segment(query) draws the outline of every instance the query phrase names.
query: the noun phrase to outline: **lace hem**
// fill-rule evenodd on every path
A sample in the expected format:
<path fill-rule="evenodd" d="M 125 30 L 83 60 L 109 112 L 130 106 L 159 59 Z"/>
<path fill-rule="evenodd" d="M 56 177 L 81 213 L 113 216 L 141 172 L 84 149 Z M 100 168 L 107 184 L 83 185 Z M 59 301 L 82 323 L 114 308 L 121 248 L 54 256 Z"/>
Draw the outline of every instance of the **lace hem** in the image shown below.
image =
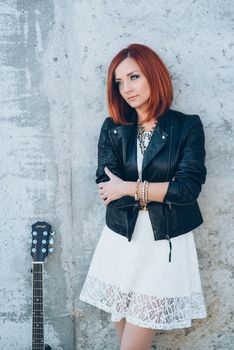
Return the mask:
<path fill-rule="evenodd" d="M 193 293 L 189 296 L 179 297 L 161 298 L 133 292 L 124 292 L 118 287 L 113 285 L 109 285 L 88 274 L 79 298 L 79 299 L 105 311 L 111 313 L 111 321 L 116 322 L 125 317 L 127 321 L 137 326 L 155 329 L 162 329 L 167 330 L 177 328 L 184 328 L 191 327 L 191 320 L 194 319 L 206 318 L 207 316 L 205 305 L 202 293 L 197 292 Z"/>

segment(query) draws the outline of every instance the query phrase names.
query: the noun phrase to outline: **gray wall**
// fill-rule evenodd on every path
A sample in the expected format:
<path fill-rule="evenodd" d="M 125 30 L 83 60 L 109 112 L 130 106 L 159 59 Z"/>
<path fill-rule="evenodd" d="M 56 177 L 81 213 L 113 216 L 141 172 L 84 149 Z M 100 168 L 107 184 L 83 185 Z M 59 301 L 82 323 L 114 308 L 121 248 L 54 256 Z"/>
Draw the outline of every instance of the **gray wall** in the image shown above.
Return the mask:
<path fill-rule="evenodd" d="M 198 254 L 201 276 L 208 315 L 207 319 L 193 321 L 193 328 L 171 331 L 157 331 L 153 348 L 162 350 L 171 349 L 191 350 L 232 349 L 234 345 L 233 332 L 233 220 L 233 107 L 230 102 L 233 91 L 233 1 L 179 0 L 118 1 L 44 0 L 6 0 L 0 2 L 0 116 L 1 138 L 0 212 L 2 225 L 0 231 L 0 349 L 30 350 L 31 338 L 31 261 L 29 240 L 32 222 L 43 220 L 50 222 L 56 232 L 54 252 L 45 263 L 45 339 L 56 350 L 95 349 L 118 349 L 118 340 L 109 314 L 82 302 L 78 298 L 96 245 L 104 224 L 104 207 L 98 197 L 95 177 L 97 150 L 97 140 L 101 124 L 107 115 L 105 82 L 108 64 L 118 50 L 132 42 L 145 43 L 157 51 L 168 66 L 173 77 L 174 101 L 172 108 L 200 115 L 205 127 L 208 176 L 199 200 L 205 223 L 194 231 Z"/>

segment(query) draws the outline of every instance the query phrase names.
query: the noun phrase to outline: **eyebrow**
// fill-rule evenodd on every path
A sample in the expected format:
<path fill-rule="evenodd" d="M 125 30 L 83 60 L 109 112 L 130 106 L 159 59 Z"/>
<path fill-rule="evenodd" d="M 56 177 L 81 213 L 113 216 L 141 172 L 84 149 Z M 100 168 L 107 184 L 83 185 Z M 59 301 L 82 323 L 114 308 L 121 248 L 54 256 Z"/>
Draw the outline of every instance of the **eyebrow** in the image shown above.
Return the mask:
<path fill-rule="evenodd" d="M 128 76 L 135 72 L 139 72 L 137 71 L 133 71 L 127 74 L 127 76 Z M 115 81 L 120 80 L 122 80 L 120 78 L 116 78 Z"/>

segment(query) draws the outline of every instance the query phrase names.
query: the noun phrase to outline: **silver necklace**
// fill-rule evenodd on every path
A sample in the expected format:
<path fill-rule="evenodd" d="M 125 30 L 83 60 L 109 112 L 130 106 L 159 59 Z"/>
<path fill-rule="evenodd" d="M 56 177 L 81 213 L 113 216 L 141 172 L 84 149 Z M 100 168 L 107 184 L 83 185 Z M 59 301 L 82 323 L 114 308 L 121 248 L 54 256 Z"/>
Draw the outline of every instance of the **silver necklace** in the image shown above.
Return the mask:
<path fill-rule="evenodd" d="M 146 149 L 152 137 L 152 135 L 156 126 L 158 122 L 159 121 L 155 121 L 155 125 L 153 126 L 151 130 L 147 131 L 146 131 L 144 127 L 140 124 L 137 125 L 137 138 L 138 138 L 141 151 L 142 154 L 144 155 Z"/>

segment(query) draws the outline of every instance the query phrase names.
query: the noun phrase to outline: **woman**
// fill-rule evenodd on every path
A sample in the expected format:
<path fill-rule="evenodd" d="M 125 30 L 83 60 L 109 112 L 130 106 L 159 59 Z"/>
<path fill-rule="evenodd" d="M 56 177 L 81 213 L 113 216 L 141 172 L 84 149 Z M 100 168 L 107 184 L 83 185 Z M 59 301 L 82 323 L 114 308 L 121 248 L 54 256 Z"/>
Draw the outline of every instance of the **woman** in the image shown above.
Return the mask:
<path fill-rule="evenodd" d="M 110 313 L 120 339 L 121 350 L 150 350 L 156 329 L 170 329 L 191 327 L 191 319 L 207 318 L 201 283 L 196 249 L 192 230 L 202 224 L 203 220 L 197 201 L 201 188 L 206 179 L 205 154 L 205 141 L 203 125 L 199 116 L 186 114 L 170 109 L 173 97 L 171 78 L 167 69 L 158 55 L 146 45 L 132 44 L 118 53 L 112 61 L 108 71 L 107 88 L 109 115 L 103 122 L 98 143 L 98 166 L 96 174 L 96 182 L 99 188 L 98 192 L 106 207 L 106 223 L 99 240 L 81 293 L 80 299 Z"/>

